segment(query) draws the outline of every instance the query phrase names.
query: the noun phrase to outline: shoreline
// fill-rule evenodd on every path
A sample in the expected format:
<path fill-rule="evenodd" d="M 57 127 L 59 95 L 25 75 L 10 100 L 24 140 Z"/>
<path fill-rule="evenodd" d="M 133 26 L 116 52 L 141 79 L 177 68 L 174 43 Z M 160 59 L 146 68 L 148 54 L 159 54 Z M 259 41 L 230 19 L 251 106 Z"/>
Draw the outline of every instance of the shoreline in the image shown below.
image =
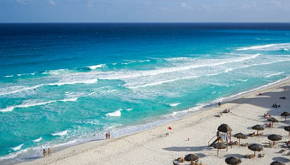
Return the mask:
<path fill-rule="evenodd" d="M 15 162 L 22 165 L 37 164 L 43 164 L 43 160 L 50 159 L 54 156 L 59 155 L 56 157 L 62 157 L 63 153 L 74 151 L 74 148 L 85 148 L 91 144 L 96 145 L 96 147 L 100 145 L 104 145 L 108 144 L 113 141 L 114 142 L 124 140 L 131 137 L 137 136 L 141 134 L 145 134 L 153 130 L 158 129 L 167 125 L 174 125 L 174 123 L 182 122 L 187 119 L 193 117 L 199 117 L 197 116 L 209 113 L 211 114 L 218 112 L 214 110 L 218 109 L 220 108 L 215 106 L 218 101 L 220 101 L 225 104 L 227 104 L 238 99 L 246 97 L 255 93 L 259 93 L 267 90 L 271 90 L 278 87 L 282 86 L 284 84 L 290 84 L 290 77 L 286 77 L 277 81 L 264 85 L 245 91 L 229 96 L 214 100 L 208 103 L 203 104 L 198 106 L 175 112 L 176 113 L 182 113 L 181 115 L 171 116 L 172 113 L 151 119 L 149 122 L 145 122 L 140 124 L 126 126 L 118 129 L 119 130 L 125 129 L 129 127 L 134 127 L 138 128 L 135 131 L 123 134 L 120 135 L 112 139 L 108 140 L 103 139 L 86 141 L 68 146 L 61 147 L 55 150 L 51 157 L 43 159 L 43 158 L 27 161 Z M 232 106 L 225 106 L 228 107 L 232 108 Z M 68 156 L 73 158 L 73 155 Z M 49 165 L 51 163 L 44 163 Z M 168 118 L 169 115 L 172 118 Z M 62 145 L 61 143 L 56 145 Z M 141 129 L 138 127 L 143 127 Z M 54 164 L 53 161 L 51 164 Z"/>

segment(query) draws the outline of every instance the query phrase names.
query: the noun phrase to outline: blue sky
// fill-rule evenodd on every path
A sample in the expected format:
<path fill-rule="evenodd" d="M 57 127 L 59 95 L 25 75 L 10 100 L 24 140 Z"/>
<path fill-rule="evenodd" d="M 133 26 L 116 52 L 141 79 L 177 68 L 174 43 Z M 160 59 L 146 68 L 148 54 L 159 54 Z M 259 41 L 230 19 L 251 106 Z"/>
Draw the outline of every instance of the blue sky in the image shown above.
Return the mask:
<path fill-rule="evenodd" d="M 290 0 L 0 0 L 0 22 L 290 22 Z"/>

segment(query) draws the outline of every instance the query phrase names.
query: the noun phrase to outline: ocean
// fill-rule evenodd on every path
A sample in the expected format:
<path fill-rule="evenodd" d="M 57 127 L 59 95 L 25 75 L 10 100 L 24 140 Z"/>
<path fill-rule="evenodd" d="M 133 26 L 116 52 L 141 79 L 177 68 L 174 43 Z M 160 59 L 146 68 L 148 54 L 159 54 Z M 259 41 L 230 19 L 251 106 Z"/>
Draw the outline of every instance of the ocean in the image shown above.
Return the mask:
<path fill-rule="evenodd" d="M 121 136 L 152 127 L 166 121 L 175 119 L 191 111 L 198 110 L 204 106 L 243 92 L 284 79 L 290 75 L 290 24 L 272 24 L 268 23 L 252 24 L 207 23 L 185 24 L 159 24 L 155 23 L 139 24 L 126 23 L 122 24 L 76 24 L 0 24 L 0 163 L 7 164 L 34 159 L 40 157 L 42 147 L 65 147 L 89 141 L 103 139 L 105 132 L 110 131 L 113 137 Z"/>

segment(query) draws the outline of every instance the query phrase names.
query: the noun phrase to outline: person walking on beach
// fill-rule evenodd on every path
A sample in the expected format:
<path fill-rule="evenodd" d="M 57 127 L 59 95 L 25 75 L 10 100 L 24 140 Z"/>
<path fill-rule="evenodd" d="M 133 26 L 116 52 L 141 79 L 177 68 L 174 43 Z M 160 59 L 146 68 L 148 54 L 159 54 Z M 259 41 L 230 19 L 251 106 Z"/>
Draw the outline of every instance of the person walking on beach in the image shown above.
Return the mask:
<path fill-rule="evenodd" d="M 106 139 L 110 139 L 111 137 L 110 131 L 109 133 L 108 131 L 105 135 Z"/>
<path fill-rule="evenodd" d="M 46 151 L 44 147 L 42 150 L 42 153 L 43 157 L 46 157 Z"/>
<path fill-rule="evenodd" d="M 49 147 L 47 150 L 47 155 L 49 156 L 51 153 L 51 149 Z"/>

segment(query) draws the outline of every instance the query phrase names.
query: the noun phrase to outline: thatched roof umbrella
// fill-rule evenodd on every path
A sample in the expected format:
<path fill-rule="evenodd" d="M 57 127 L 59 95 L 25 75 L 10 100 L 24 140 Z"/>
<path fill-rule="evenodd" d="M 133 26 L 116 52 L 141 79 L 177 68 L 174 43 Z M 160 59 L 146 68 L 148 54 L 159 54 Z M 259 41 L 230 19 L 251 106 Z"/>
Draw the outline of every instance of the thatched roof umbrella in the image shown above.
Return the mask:
<path fill-rule="evenodd" d="M 272 117 L 268 119 L 267 120 L 271 122 L 272 128 L 273 126 L 274 121 L 275 122 L 279 122 L 276 118 Z"/>
<path fill-rule="evenodd" d="M 189 154 L 187 155 L 183 158 L 187 161 L 196 161 L 200 158 L 196 155 L 194 154 Z"/>
<path fill-rule="evenodd" d="M 217 157 L 219 154 L 219 150 L 222 149 L 226 149 L 227 148 L 227 144 L 226 144 L 223 142 L 220 142 L 216 143 L 212 146 L 217 149 Z"/>
<path fill-rule="evenodd" d="M 286 119 L 289 115 L 290 117 L 290 113 L 288 112 L 283 112 L 282 114 L 281 112 L 281 117 L 285 117 L 285 122 L 286 120 Z"/>
<path fill-rule="evenodd" d="M 218 127 L 218 131 L 225 133 L 231 132 L 233 130 L 226 124 L 222 124 Z"/>
<path fill-rule="evenodd" d="M 284 163 L 277 161 L 275 161 L 270 164 L 271 165 L 286 165 Z"/>
<path fill-rule="evenodd" d="M 239 158 L 235 157 L 229 157 L 225 159 L 225 162 L 230 165 L 238 165 L 242 162 L 241 161 Z"/>
<path fill-rule="evenodd" d="M 241 133 L 238 133 L 233 136 L 237 138 L 238 138 L 239 142 L 239 146 L 240 144 L 240 139 L 247 139 L 247 136 L 245 134 Z"/>
<path fill-rule="evenodd" d="M 257 136 L 259 132 L 259 131 L 264 130 L 264 127 L 261 125 L 256 125 L 251 128 L 257 131 Z"/>
<path fill-rule="evenodd" d="M 276 141 L 280 141 L 282 138 L 282 136 L 276 134 L 272 134 L 268 136 L 268 139 L 272 141 L 273 143 L 274 146 Z"/>
<path fill-rule="evenodd" d="M 289 134 L 290 137 L 290 126 L 285 126 L 284 128 L 285 132 L 286 130 Z"/>
<path fill-rule="evenodd" d="M 259 144 L 254 144 L 256 143 L 249 145 L 248 148 L 249 149 L 253 151 L 254 151 L 254 157 L 256 154 L 256 152 L 259 152 L 263 150 L 263 146 Z"/>

